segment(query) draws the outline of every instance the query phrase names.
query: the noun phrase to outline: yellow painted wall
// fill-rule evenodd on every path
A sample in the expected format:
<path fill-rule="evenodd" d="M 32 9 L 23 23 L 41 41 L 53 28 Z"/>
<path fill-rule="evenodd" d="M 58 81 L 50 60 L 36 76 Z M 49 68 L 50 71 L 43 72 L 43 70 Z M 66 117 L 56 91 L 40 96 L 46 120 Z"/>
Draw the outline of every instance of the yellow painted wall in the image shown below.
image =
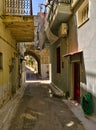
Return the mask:
<path fill-rule="evenodd" d="M 15 78 L 17 81 L 18 77 L 18 57 L 15 57 L 17 56 L 13 54 L 16 54 L 16 42 L 12 37 L 11 33 L 10 32 L 5 26 L 3 23 L 3 20 L 1 16 L 0 18 L 0 53 L 4 54 L 3 55 L 3 67 L 4 68 L 0 69 L 0 106 L 5 102 L 11 97 L 12 81 L 12 72 L 10 72 L 10 67 L 8 66 L 12 65 L 12 58 L 16 58 L 15 67 L 16 65 L 16 72 L 15 76 L 16 76 Z M 2 5 L 3 1 L 1 0 L 0 1 L 0 6 Z M 16 87 L 18 86 L 18 82 L 13 83 L 17 86 Z M 0 15 L 1 15 L 3 11 L 0 11 Z"/>

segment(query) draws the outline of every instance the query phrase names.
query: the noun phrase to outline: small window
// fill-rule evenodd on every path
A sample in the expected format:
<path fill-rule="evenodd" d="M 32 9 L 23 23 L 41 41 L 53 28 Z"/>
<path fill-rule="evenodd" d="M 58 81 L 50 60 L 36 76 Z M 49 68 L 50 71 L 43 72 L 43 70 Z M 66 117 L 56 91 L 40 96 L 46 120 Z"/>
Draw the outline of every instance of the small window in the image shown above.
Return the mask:
<path fill-rule="evenodd" d="M 0 53 L 0 69 L 4 68 L 3 67 L 3 56 L 1 52 Z"/>
<path fill-rule="evenodd" d="M 61 73 L 61 65 L 60 52 L 60 47 L 58 47 L 56 51 L 57 55 L 57 73 Z"/>
<path fill-rule="evenodd" d="M 89 5 L 88 0 L 84 0 L 86 1 L 83 3 L 78 11 L 78 26 L 79 26 L 85 23 L 89 18 Z"/>
<path fill-rule="evenodd" d="M 89 8 L 87 4 L 82 11 L 82 22 L 85 22 L 88 18 L 88 9 L 89 11 L 88 7 Z"/>

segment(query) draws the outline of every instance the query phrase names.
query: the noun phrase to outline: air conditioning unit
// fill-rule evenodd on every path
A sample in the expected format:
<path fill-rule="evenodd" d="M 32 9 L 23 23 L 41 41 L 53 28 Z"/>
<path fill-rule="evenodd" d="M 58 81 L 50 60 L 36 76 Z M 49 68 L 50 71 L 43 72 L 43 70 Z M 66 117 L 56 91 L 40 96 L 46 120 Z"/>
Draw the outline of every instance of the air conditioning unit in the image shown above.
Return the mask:
<path fill-rule="evenodd" d="M 60 26 L 58 33 L 58 36 L 61 37 L 66 37 L 67 35 L 68 30 L 68 26 L 67 23 L 62 23 Z"/>

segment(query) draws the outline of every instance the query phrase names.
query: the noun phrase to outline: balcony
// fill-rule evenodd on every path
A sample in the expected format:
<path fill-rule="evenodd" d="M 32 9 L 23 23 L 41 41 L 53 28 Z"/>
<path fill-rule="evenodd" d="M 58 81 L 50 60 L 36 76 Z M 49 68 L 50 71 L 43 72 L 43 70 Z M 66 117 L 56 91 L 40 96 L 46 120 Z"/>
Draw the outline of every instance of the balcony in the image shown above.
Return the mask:
<path fill-rule="evenodd" d="M 25 16 L 32 15 L 32 4 L 31 0 L 4 0 L 4 15 L 20 15 L 18 16 L 22 15 L 24 16 L 27 15 Z"/>
<path fill-rule="evenodd" d="M 30 0 L 4 0 L 4 8 L 3 23 L 5 24 L 6 28 L 10 30 L 12 35 L 17 42 L 32 42 L 34 39 L 34 19 L 32 15 L 32 1 Z"/>
<path fill-rule="evenodd" d="M 63 24 L 60 23 L 64 23 L 64 27 L 65 27 L 66 24 L 66 27 L 68 26 L 67 25 L 69 18 L 72 16 L 73 12 L 74 14 L 83 2 L 85 0 L 51 0 L 50 3 L 49 5 L 48 3 L 48 12 L 46 18 L 45 25 L 45 29 L 46 35 L 48 39 L 51 44 L 55 43 L 59 38 L 61 35 L 61 33 L 59 37 L 58 32 L 59 30 L 61 25 L 63 25 Z M 67 30 L 64 31 L 64 29 L 63 29 L 63 33 L 66 33 L 67 35 Z M 64 34 L 63 34 L 63 37 L 67 36 Z M 66 29 L 69 29 L 67 28 Z"/>
<path fill-rule="evenodd" d="M 75 11 L 76 12 L 79 7 L 84 0 L 53 0 L 50 2 L 50 6 L 49 4 L 48 8 L 47 20 L 48 22 L 51 30 L 57 37 L 58 33 L 58 28 L 59 28 L 61 23 L 67 23 L 69 19 L 72 15 Z"/>
<path fill-rule="evenodd" d="M 55 30 L 58 30 L 59 25 L 64 22 L 67 22 L 71 15 L 72 15 L 71 6 L 71 0 L 57 0 L 59 1 L 56 0 L 52 1 L 48 10 L 47 20 L 49 23 L 50 27 L 53 33 L 53 30 L 57 36 L 57 31 Z"/>

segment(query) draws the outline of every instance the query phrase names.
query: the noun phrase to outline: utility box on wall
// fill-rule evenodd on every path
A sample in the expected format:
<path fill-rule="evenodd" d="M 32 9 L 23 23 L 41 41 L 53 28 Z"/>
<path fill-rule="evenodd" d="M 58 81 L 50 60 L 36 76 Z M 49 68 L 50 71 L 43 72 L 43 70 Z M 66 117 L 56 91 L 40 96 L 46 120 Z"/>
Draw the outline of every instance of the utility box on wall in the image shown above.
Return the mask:
<path fill-rule="evenodd" d="M 61 37 L 66 37 L 67 35 L 68 27 L 67 23 L 62 23 L 60 26 L 58 33 L 58 36 Z"/>

